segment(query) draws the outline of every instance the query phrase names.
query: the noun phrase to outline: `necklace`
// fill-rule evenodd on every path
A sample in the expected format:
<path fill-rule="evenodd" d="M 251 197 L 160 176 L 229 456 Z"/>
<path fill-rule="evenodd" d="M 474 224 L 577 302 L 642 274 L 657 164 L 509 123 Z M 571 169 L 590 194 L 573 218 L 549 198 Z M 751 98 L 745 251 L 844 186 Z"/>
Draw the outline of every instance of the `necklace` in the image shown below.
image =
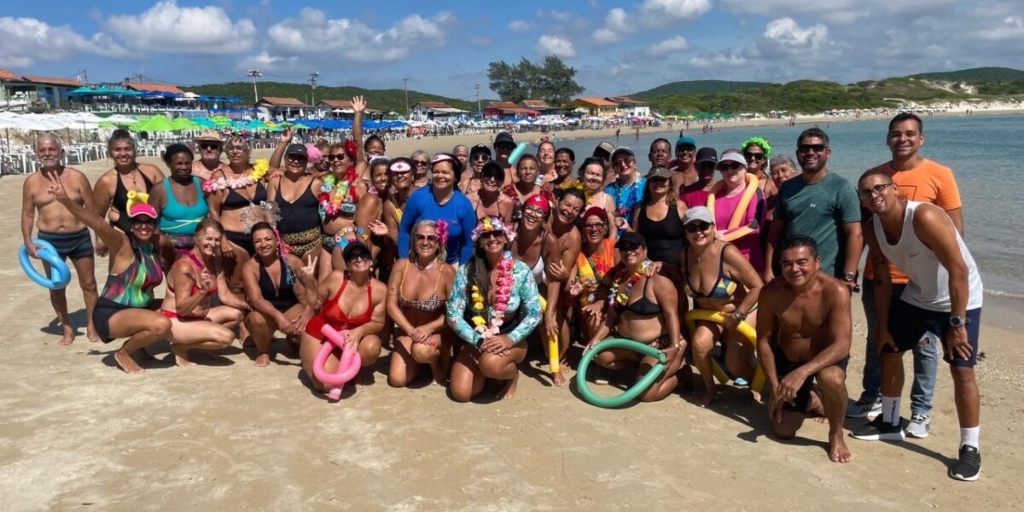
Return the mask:
<path fill-rule="evenodd" d="M 494 302 L 490 307 L 490 325 L 485 318 L 486 300 L 478 285 L 471 285 L 471 291 L 472 309 L 474 313 L 472 319 L 474 330 L 486 338 L 498 335 L 503 324 L 503 319 L 511 294 L 511 288 L 513 281 L 512 271 L 513 265 L 511 252 L 506 250 L 497 266 L 498 274 L 496 282 L 497 287 L 495 291 Z"/>
<path fill-rule="evenodd" d="M 433 258 L 429 264 L 425 266 L 421 266 L 419 262 L 414 260 L 413 263 L 415 267 L 421 271 L 426 271 L 431 269 L 435 267 L 437 262 L 437 258 Z"/>
<path fill-rule="evenodd" d="M 349 167 L 346 171 L 342 180 L 331 174 L 324 177 L 321 192 L 318 197 L 321 215 L 328 217 L 334 217 L 341 213 L 354 215 L 356 204 L 359 200 L 359 195 L 356 186 L 356 167 Z"/>
<path fill-rule="evenodd" d="M 611 288 L 611 294 L 608 298 L 609 307 L 625 306 L 629 299 L 632 289 L 635 285 L 646 273 L 651 262 L 650 260 L 645 260 L 635 272 L 626 280 L 618 279 L 626 272 L 621 271 L 617 272 Z M 621 291 L 618 291 L 624 282 L 625 284 Z"/>
<path fill-rule="evenodd" d="M 265 176 L 269 169 L 269 161 L 265 159 L 261 159 L 256 161 L 251 170 L 247 173 L 240 175 L 234 175 L 229 178 L 226 176 L 215 179 L 207 180 L 203 185 L 203 192 L 208 193 L 228 189 L 233 190 L 242 189 L 251 186 L 259 181 Z"/>

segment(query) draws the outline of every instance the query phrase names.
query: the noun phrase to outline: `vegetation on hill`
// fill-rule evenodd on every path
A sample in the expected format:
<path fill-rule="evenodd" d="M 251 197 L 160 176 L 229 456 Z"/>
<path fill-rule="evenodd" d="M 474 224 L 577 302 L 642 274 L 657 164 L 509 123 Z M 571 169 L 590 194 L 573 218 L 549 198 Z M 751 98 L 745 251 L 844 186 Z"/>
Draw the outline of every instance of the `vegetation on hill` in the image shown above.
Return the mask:
<path fill-rule="evenodd" d="M 710 80 L 696 80 L 692 81 L 679 81 L 670 83 L 648 90 L 628 95 L 637 99 L 651 99 L 659 96 L 672 95 L 703 94 L 709 94 L 719 92 L 731 92 L 763 88 L 774 84 L 763 82 L 753 82 Z"/>
<path fill-rule="evenodd" d="M 1008 82 L 1024 80 L 1024 71 L 1010 68 L 998 67 L 983 67 L 949 72 L 944 72 L 924 73 L 910 76 L 913 78 L 918 78 L 931 80 L 948 81 L 985 82 Z"/>
<path fill-rule="evenodd" d="M 367 107 L 406 116 L 405 90 L 401 89 L 373 90 L 354 87 L 340 87 L 318 86 L 312 99 L 317 103 L 323 100 L 349 100 L 356 95 L 362 95 L 367 99 Z M 234 82 L 222 84 L 212 84 L 183 87 L 183 89 L 203 95 L 220 96 L 235 96 L 241 98 L 244 105 L 252 105 L 255 101 L 251 82 Z M 273 82 L 256 82 L 260 97 L 290 97 L 309 103 L 311 88 L 308 84 Z M 408 94 L 409 108 L 421 101 L 442 101 L 454 108 L 466 110 L 476 110 L 476 103 L 410 90 Z"/>

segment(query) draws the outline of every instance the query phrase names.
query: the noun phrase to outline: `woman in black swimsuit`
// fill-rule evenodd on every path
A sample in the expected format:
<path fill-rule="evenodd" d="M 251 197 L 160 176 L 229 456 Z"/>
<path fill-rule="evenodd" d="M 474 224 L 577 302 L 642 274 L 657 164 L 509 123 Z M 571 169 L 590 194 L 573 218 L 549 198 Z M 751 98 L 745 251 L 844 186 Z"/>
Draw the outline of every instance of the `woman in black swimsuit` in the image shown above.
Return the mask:
<path fill-rule="evenodd" d="M 447 382 L 447 371 L 451 353 L 452 334 L 446 326 L 444 309 L 455 275 L 454 267 L 445 263 L 445 247 L 437 237 L 435 221 L 422 219 L 413 228 L 410 240 L 409 257 L 396 261 L 388 286 L 387 309 L 389 315 L 400 331 L 393 348 L 389 366 L 388 381 L 391 386 L 403 387 L 415 380 L 422 364 L 430 365 L 434 382 L 443 385 Z"/>
<path fill-rule="evenodd" d="M 483 165 L 480 175 L 481 186 L 475 191 L 467 196 L 473 206 L 474 211 L 478 220 L 488 216 L 499 216 L 507 223 L 511 223 L 512 215 L 516 203 L 501 190 L 501 186 L 505 179 L 505 171 L 498 163 L 490 161 Z"/>
<path fill-rule="evenodd" d="M 679 254 L 683 246 L 684 234 L 682 219 L 686 210 L 686 205 L 670 192 L 671 171 L 661 166 L 652 170 L 646 177 L 646 184 L 640 204 L 635 211 L 632 225 L 635 231 L 642 235 L 648 243 L 648 255 L 652 261 L 659 261 L 664 263 L 666 267 L 678 268 Z"/>
<path fill-rule="evenodd" d="M 256 255 L 245 263 L 242 269 L 242 278 L 246 294 L 252 307 L 244 321 L 256 347 L 255 366 L 267 367 L 273 357 L 269 349 L 275 331 L 285 332 L 292 346 L 297 349 L 299 339 L 309 318 L 313 315 L 316 305 L 316 288 L 314 276 L 316 267 L 316 259 L 311 255 L 307 256 L 306 267 L 298 257 L 282 251 L 273 228 L 269 223 L 258 223 L 251 229 L 252 242 L 256 249 Z"/>
<path fill-rule="evenodd" d="M 221 223 L 225 230 L 221 251 L 225 268 L 231 287 L 237 289 L 241 287 L 241 269 L 244 264 L 255 252 L 250 233 L 251 227 L 258 222 L 267 220 L 260 204 L 268 200 L 267 190 L 263 179 L 253 179 L 252 174 L 254 170 L 249 160 L 251 151 L 248 141 L 240 136 L 232 136 L 224 143 L 229 162 L 228 170 L 221 169 L 213 172 L 208 183 L 218 183 L 217 189 L 210 192 L 208 199 L 209 209 L 209 217 Z"/>
<path fill-rule="evenodd" d="M 309 160 L 306 146 L 299 144 L 290 144 L 285 152 L 285 166 L 281 175 L 270 179 L 268 185 L 268 197 L 278 205 L 281 217 L 277 227 L 283 241 L 288 247 L 291 253 L 303 260 L 307 254 L 319 259 L 322 240 L 321 220 L 319 214 L 319 201 L 317 197 L 323 181 L 305 172 Z"/>
<path fill-rule="evenodd" d="M 97 181 L 93 189 L 94 199 L 94 211 L 102 218 L 107 218 L 110 224 L 127 233 L 129 231 L 127 209 L 128 195 L 129 191 L 149 193 L 155 183 L 161 182 L 165 176 L 157 167 L 149 164 L 140 164 L 136 161 L 137 153 L 135 141 L 127 129 L 116 129 L 107 141 L 107 156 L 114 161 L 114 167 L 103 174 Z M 96 255 L 107 256 L 107 248 L 98 237 L 95 244 Z"/>
<path fill-rule="evenodd" d="M 584 350 L 589 351 L 595 344 L 607 337 L 622 337 L 649 344 L 662 350 L 667 356 L 669 364 L 660 378 L 639 397 L 641 401 L 648 402 L 661 400 L 674 390 L 678 383 L 677 371 L 682 366 L 686 343 L 680 332 L 680 320 L 677 307 L 678 295 L 675 287 L 669 279 L 657 274 L 647 276 L 651 262 L 647 257 L 647 249 L 644 237 L 634 232 L 623 232 L 615 246 L 619 250 L 621 263 L 606 275 L 605 283 L 609 290 L 609 307 L 607 311 L 605 324 L 596 331 Z M 598 353 L 593 360 L 596 364 L 613 371 L 636 367 L 636 379 L 640 379 L 657 362 L 654 358 L 626 349 L 610 349 Z"/>

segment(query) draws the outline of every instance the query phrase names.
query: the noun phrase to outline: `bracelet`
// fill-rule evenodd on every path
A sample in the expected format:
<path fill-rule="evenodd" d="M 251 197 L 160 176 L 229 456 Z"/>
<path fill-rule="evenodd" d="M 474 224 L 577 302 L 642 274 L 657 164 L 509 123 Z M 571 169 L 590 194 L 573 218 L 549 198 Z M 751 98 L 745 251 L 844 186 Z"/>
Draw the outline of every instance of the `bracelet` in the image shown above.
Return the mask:
<path fill-rule="evenodd" d="M 745 320 L 747 316 L 748 313 L 744 313 L 741 309 L 737 308 L 731 314 L 735 316 L 740 320 Z"/>

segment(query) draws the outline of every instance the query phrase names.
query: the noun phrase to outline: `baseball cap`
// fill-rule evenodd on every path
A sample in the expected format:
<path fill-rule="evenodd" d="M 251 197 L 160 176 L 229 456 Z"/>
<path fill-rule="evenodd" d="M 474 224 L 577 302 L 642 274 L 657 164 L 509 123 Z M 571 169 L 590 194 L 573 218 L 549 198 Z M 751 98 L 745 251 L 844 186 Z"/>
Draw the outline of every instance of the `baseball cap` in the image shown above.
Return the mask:
<path fill-rule="evenodd" d="M 624 245 L 630 245 L 646 247 L 646 242 L 644 237 L 640 234 L 634 231 L 619 231 L 619 238 L 614 247 L 619 250 Z"/>
<path fill-rule="evenodd" d="M 343 260 L 348 261 L 357 252 L 361 252 L 368 256 L 372 254 L 369 248 L 362 242 L 358 240 L 351 241 L 344 247 L 342 252 Z"/>
<path fill-rule="evenodd" d="M 598 144 L 595 148 L 592 156 L 599 157 L 610 158 L 612 153 L 615 151 L 615 147 L 609 142 L 605 141 Z"/>
<path fill-rule="evenodd" d="M 491 157 L 492 151 L 490 147 L 484 144 L 478 144 L 473 146 L 470 150 L 470 155 L 478 153 L 485 153 Z"/>
<path fill-rule="evenodd" d="M 147 216 L 153 219 L 157 219 L 158 215 L 155 207 L 147 203 L 134 203 L 129 210 L 129 217 L 132 218 L 143 215 Z"/>
<path fill-rule="evenodd" d="M 507 132 L 499 132 L 496 136 L 492 145 L 496 148 L 501 145 L 511 145 L 515 146 L 516 144 L 511 134 Z"/>
<path fill-rule="evenodd" d="M 695 140 L 690 137 L 683 136 L 683 137 L 678 138 L 674 146 L 678 148 L 678 147 L 684 145 L 690 145 L 696 148 Z"/>
<path fill-rule="evenodd" d="M 698 150 L 696 154 L 696 164 L 707 163 L 718 164 L 718 159 L 717 152 L 714 148 L 710 147 L 703 147 Z"/>
<path fill-rule="evenodd" d="M 683 222 L 684 225 L 694 222 L 705 222 L 710 224 L 714 224 L 714 217 L 706 206 L 697 206 L 687 209 L 684 215 Z"/>
<path fill-rule="evenodd" d="M 292 144 L 287 147 L 285 155 L 290 156 L 300 156 L 304 158 L 308 159 L 308 154 L 306 146 L 302 144 Z"/>
<path fill-rule="evenodd" d="M 658 178 L 671 179 L 672 173 L 669 169 L 660 166 L 652 168 L 646 177 L 649 180 L 653 178 Z"/>
<path fill-rule="evenodd" d="M 614 160 L 616 155 L 623 153 L 627 153 L 631 157 L 635 157 L 634 151 L 627 147 L 623 146 L 614 150 L 611 155 L 611 159 Z"/>

